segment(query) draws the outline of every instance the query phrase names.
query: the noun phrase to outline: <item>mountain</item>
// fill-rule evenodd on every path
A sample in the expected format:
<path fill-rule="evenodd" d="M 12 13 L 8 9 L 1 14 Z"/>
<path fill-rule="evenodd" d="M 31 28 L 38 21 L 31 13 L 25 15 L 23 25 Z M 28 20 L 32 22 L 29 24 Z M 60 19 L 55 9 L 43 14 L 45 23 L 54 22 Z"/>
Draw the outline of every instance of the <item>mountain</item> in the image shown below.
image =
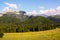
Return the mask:
<path fill-rule="evenodd" d="M 60 23 L 60 15 L 51 15 L 53 16 L 49 16 L 48 19 L 53 21 L 57 23 Z"/>
<path fill-rule="evenodd" d="M 28 17 L 28 16 L 23 14 L 26 13 L 24 11 L 20 11 L 20 12 L 21 13 L 17 14 L 14 12 L 8 12 L 5 14 L 2 15 L 4 16 L 8 16 L 15 17 L 21 20 L 22 21 L 26 20 Z"/>
<path fill-rule="evenodd" d="M 57 27 L 59 27 L 60 29 L 60 15 L 55 15 L 47 17 L 48 19 L 56 23 Z"/>
<path fill-rule="evenodd" d="M 22 20 L 24 20 L 24 21 L 21 21 L 21 17 L 20 16 L 18 16 L 19 18 L 16 17 L 17 14 L 14 14 L 10 12 L 6 14 L 5 14 L 4 15 L 0 17 L 0 29 L 2 32 L 27 32 L 27 31 L 43 31 L 43 30 L 49 30 L 49 29 L 53 29 L 56 28 L 56 26 L 54 22 L 42 16 L 31 16 L 29 17 L 27 16 L 27 17 L 23 17 L 27 15 L 24 15 L 22 16 Z M 25 19 L 27 19 L 25 20 Z"/>
<path fill-rule="evenodd" d="M 38 16 L 48 17 L 48 15 L 42 14 L 41 14 Z"/>

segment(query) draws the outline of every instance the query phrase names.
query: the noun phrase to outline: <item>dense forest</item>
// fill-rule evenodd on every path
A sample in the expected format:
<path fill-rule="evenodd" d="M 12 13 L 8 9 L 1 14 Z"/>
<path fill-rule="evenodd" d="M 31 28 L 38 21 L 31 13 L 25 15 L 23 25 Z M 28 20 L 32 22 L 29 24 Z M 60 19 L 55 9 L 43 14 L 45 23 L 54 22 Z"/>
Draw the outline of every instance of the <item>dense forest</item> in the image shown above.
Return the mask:
<path fill-rule="evenodd" d="M 27 16 L 27 15 L 23 15 L 23 14 L 17 15 L 14 12 L 8 12 L 2 16 L 0 17 L 0 32 L 5 32 L 5 33 L 7 32 L 10 33 L 10 32 L 30 32 L 30 31 L 44 31 L 44 30 L 51 30 L 51 29 L 55 29 L 57 26 L 56 23 L 42 16 Z M 24 14 L 25 12 L 22 11 Z M 22 15 L 22 16 L 21 16 Z"/>

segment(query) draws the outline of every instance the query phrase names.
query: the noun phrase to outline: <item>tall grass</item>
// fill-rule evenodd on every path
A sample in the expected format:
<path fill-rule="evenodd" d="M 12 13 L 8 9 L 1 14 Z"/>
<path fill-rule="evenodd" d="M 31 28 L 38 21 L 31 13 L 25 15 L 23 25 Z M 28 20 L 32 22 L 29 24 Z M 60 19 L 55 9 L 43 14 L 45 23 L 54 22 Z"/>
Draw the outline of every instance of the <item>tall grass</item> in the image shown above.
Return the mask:
<path fill-rule="evenodd" d="M 51 30 L 38 32 L 32 32 L 20 33 L 3 33 L 5 34 L 3 38 L 0 39 L 1 40 L 60 40 L 60 29 L 54 29 L 56 30 Z"/>

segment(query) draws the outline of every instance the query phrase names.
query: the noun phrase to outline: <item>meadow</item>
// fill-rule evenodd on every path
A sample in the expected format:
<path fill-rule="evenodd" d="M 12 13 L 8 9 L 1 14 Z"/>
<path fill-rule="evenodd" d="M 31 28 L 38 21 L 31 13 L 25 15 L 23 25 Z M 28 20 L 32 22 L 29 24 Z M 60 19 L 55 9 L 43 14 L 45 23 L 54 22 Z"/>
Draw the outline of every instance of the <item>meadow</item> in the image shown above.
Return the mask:
<path fill-rule="evenodd" d="M 45 31 L 34 32 L 30 32 L 20 33 L 4 33 L 4 34 L 3 38 L 0 38 L 0 40 L 60 40 L 60 29 L 57 28 L 57 29 Z"/>

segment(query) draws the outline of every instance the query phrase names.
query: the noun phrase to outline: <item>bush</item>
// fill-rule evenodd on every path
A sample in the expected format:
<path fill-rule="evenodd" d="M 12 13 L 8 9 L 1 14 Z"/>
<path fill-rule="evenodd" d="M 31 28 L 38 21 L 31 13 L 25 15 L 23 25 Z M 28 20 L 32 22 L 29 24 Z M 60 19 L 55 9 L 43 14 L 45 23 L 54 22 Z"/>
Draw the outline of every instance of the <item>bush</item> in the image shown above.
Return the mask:
<path fill-rule="evenodd" d="M 4 34 L 2 33 L 0 33 L 0 38 L 2 38 Z"/>

